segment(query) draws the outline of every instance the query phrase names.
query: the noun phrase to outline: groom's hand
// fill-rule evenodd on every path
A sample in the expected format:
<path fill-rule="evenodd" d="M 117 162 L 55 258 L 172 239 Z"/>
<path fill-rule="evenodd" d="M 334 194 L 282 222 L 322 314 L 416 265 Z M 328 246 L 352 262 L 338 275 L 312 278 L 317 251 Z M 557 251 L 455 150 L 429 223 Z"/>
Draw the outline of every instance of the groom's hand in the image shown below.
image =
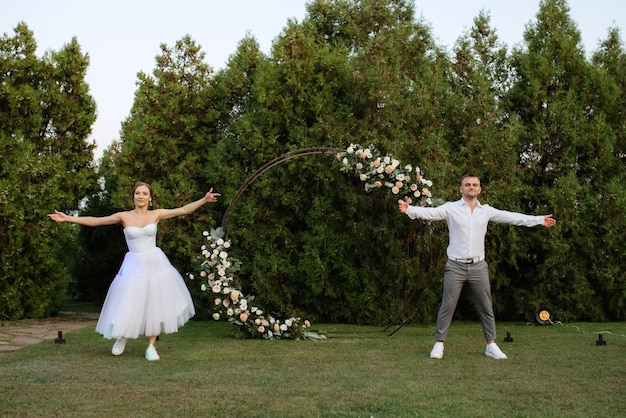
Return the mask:
<path fill-rule="evenodd" d="M 409 205 L 409 200 L 408 196 L 403 199 L 405 200 L 398 200 L 398 203 L 399 211 L 404 214 L 407 210 Z"/>

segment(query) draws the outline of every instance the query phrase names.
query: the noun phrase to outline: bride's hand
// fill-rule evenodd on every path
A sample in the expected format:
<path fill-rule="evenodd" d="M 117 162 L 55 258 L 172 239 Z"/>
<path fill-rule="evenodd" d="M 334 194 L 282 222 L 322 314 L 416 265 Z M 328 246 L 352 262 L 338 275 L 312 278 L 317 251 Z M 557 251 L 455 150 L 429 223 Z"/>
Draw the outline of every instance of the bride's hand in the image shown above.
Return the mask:
<path fill-rule="evenodd" d="M 55 210 L 55 213 L 51 214 L 48 214 L 48 217 L 52 220 L 56 221 L 57 222 L 63 222 L 67 221 L 68 214 L 67 216 L 66 214 Z"/>
<path fill-rule="evenodd" d="M 205 200 L 208 202 L 217 202 L 217 197 L 222 195 L 218 193 L 214 193 L 212 187 L 207 193 L 205 196 Z"/>

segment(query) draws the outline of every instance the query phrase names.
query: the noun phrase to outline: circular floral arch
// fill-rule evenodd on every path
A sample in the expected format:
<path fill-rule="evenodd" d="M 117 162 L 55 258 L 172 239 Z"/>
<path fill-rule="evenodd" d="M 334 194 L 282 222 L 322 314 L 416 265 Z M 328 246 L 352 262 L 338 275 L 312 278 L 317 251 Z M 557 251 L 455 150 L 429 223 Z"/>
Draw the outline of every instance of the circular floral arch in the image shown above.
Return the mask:
<path fill-rule="evenodd" d="M 199 271 L 201 291 L 214 293 L 214 311 L 212 316 L 216 321 L 225 318 L 236 326 L 240 336 L 248 338 L 279 339 L 317 339 L 325 337 L 309 330 L 311 325 L 309 321 L 298 317 L 280 318 L 267 314 L 259 307 L 254 304 L 254 295 L 244 295 L 237 274 L 242 263 L 229 255 L 231 241 L 224 239 L 227 222 L 234 206 L 245 191 L 258 177 L 271 168 L 301 156 L 320 154 L 334 154 L 339 163 L 339 170 L 357 176 L 364 184 L 365 192 L 378 188 L 387 189 L 392 196 L 401 197 L 408 196 L 412 203 L 416 201 L 422 206 L 430 206 L 434 204 L 430 188 L 433 182 L 424 178 L 419 167 L 409 164 L 403 165 L 391 155 L 380 155 L 373 145 L 366 147 L 356 144 L 352 144 L 345 149 L 330 147 L 307 148 L 291 151 L 272 160 L 261 167 L 240 186 L 230 203 L 226 211 L 220 227 L 203 232 L 203 236 L 207 243 L 201 246 L 200 265 Z M 190 279 L 195 280 L 195 274 L 189 274 Z"/>

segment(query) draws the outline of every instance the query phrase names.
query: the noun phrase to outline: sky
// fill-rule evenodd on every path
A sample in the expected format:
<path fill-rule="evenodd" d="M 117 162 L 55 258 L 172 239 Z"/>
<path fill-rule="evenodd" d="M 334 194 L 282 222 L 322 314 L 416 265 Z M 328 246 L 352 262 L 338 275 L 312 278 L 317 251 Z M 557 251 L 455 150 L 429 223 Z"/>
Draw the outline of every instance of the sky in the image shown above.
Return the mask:
<path fill-rule="evenodd" d="M 100 0 L 4 0 L 0 17 L 0 33 L 4 36 L 13 36 L 16 25 L 24 21 L 33 33 L 38 45 L 38 56 L 49 50 L 58 51 L 74 37 L 91 59 L 86 79 L 97 106 L 97 117 L 90 140 L 96 142 L 95 158 L 100 158 L 104 149 L 120 136 L 121 122 L 127 118 L 133 103 L 138 71 L 151 74 L 155 67 L 155 57 L 160 54 L 160 44 L 172 46 L 188 34 L 206 53 L 206 61 L 215 71 L 224 68 L 230 55 L 235 52 L 240 41 L 248 34 L 254 37 L 265 54 L 269 54 L 272 43 L 282 32 L 290 18 L 300 23 L 305 17 L 308 0 Z M 416 18 L 430 25 L 438 45 L 451 49 L 458 38 L 471 28 L 474 19 L 482 9 L 487 11 L 500 39 L 510 48 L 522 42 L 525 27 L 536 20 L 540 0 L 414 0 Z M 622 0 L 569 0 L 570 16 L 577 25 L 587 54 L 596 50 L 600 41 L 606 39 L 610 26 L 619 28 L 623 43 L 626 36 L 626 3 Z"/>

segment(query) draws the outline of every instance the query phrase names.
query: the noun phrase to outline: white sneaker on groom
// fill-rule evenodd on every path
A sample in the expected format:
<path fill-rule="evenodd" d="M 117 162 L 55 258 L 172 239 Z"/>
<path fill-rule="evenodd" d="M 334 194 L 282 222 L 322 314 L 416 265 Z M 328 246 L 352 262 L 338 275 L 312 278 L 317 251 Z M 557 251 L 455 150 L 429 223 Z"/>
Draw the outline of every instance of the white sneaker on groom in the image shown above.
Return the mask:
<path fill-rule="evenodd" d="M 430 358 L 439 359 L 443 358 L 444 344 L 443 342 L 436 342 L 434 345 L 432 350 L 430 354 Z"/>
<path fill-rule="evenodd" d="M 491 343 L 487 345 L 485 353 L 486 356 L 496 359 L 507 359 L 507 358 L 506 354 L 502 352 L 496 343 Z"/>

